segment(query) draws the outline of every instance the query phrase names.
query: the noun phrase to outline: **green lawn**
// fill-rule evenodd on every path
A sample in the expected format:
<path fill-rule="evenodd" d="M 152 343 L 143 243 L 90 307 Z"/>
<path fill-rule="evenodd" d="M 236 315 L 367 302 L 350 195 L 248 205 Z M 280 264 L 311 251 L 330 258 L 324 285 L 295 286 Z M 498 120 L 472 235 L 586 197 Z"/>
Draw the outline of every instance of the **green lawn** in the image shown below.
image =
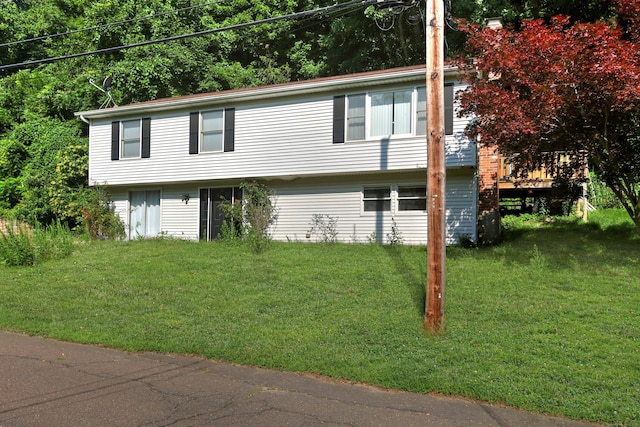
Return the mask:
<path fill-rule="evenodd" d="M 424 247 L 391 247 L 375 245 L 329 245 L 302 243 L 272 243 L 266 252 L 256 256 L 248 247 L 219 243 L 200 243 L 166 240 L 79 243 L 72 257 L 27 268 L 0 267 L 0 328 L 74 341 L 93 343 L 135 351 L 145 350 L 197 354 L 214 359 L 286 370 L 312 372 L 353 381 L 418 392 L 436 392 L 501 403 L 540 412 L 618 425 L 640 426 L 640 237 L 622 212 L 593 213 L 589 225 L 561 218 L 549 223 L 522 219 L 509 221 L 503 244 L 479 249 L 448 248 L 444 333 L 434 337 L 423 333 L 426 251 Z"/>

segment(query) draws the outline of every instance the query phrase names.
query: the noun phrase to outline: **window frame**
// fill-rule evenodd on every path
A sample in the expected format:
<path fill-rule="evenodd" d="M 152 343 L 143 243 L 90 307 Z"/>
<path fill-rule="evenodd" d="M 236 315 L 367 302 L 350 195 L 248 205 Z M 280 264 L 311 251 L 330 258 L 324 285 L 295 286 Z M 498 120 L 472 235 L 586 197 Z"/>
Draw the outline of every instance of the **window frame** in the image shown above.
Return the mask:
<path fill-rule="evenodd" d="M 224 108 L 213 108 L 190 112 L 189 115 L 189 155 L 208 154 L 235 152 L 235 115 L 236 109 L 233 107 L 226 107 Z M 209 132 L 209 130 L 203 130 L 204 114 L 222 111 L 221 129 L 212 130 L 211 132 L 220 131 L 221 149 L 217 150 L 203 150 L 204 144 L 203 132 Z"/>
<path fill-rule="evenodd" d="M 393 189 L 391 185 L 387 184 L 369 184 L 361 186 L 361 215 L 374 215 L 380 213 L 387 213 L 393 214 Z M 367 210 L 367 202 L 381 203 L 388 202 L 389 209 L 384 209 L 380 210 L 376 208 L 372 210 Z M 366 192 L 369 191 L 378 191 L 381 190 L 385 190 L 388 192 L 388 196 L 378 197 L 367 197 Z"/>
<path fill-rule="evenodd" d="M 341 96 L 334 96 L 334 130 L 333 143 L 348 143 L 362 141 L 372 141 L 384 139 L 402 139 L 426 136 L 426 85 L 415 85 L 414 86 L 390 88 L 382 90 L 376 90 L 348 93 Z M 372 101 L 374 97 L 391 93 L 393 101 L 389 110 L 392 115 L 391 120 L 391 133 L 384 135 L 372 135 L 373 107 Z M 446 82 L 443 89 L 444 93 L 445 136 L 453 135 L 455 103 L 455 82 Z M 396 128 L 398 122 L 394 116 L 398 111 L 396 100 L 396 95 L 408 92 L 410 96 L 409 113 L 407 119 L 409 132 L 399 133 Z M 364 115 L 351 115 L 350 103 L 354 98 L 364 96 Z M 350 134 L 350 123 L 364 119 L 364 136 L 359 135 L 355 137 Z M 424 103 L 420 109 L 421 94 L 424 94 Z M 418 127 L 421 117 L 425 126 Z M 406 122 L 403 128 L 407 128 Z"/>
<path fill-rule="evenodd" d="M 396 210 L 398 214 L 408 214 L 427 211 L 427 192 L 425 184 L 418 184 L 405 183 L 396 185 Z M 414 209 L 402 209 L 401 205 L 403 201 L 409 201 L 412 200 L 424 200 L 424 208 Z M 401 195 L 402 189 L 424 189 L 424 195 L 420 194 L 420 195 L 405 196 Z"/>
<path fill-rule="evenodd" d="M 138 159 L 142 158 L 142 119 L 131 119 L 129 120 L 124 120 L 120 121 L 120 138 L 119 142 L 120 148 L 120 160 L 134 159 Z M 125 132 L 126 124 L 135 122 L 137 123 L 138 130 L 138 134 L 136 138 L 125 138 Z M 126 155 L 125 146 L 127 142 L 137 142 L 137 155 Z"/>
<path fill-rule="evenodd" d="M 151 143 L 150 139 L 151 125 L 151 118 L 147 117 L 114 121 L 111 124 L 111 160 L 114 161 L 143 159 L 150 158 L 151 152 Z M 139 148 L 137 156 L 125 156 L 124 143 L 125 139 L 124 134 L 126 123 L 139 121 L 139 136 L 137 139 Z M 133 138 L 127 140 L 133 141 Z"/>
<path fill-rule="evenodd" d="M 200 111 L 198 142 L 198 149 L 199 153 L 217 153 L 224 152 L 225 130 L 225 108 L 220 108 L 218 109 L 206 110 Z M 205 119 L 205 114 L 221 113 L 221 117 L 219 118 L 220 126 L 219 128 L 211 129 L 204 129 Z M 213 135 L 218 133 L 219 137 L 219 149 L 205 149 L 205 135 Z M 218 117 L 214 119 L 218 122 Z"/>
<path fill-rule="evenodd" d="M 404 182 L 400 184 L 394 183 L 382 184 L 384 183 L 374 183 L 361 185 L 360 198 L 361 196 L 361 216 L 368 216 L 382 214 L 394 216 L 399 215 L 425 215 L 427 212 L 427 199 L 426 184 L 417 182 Z M 424 200 L 424 209 L 400 209 L 400 205 L 403 200 Z M 389 204 L 389 210 L 367 210 L 366 206 L 366 202 L 376 202 L 387 201 Z M 420 195 L 416 196 L 401 196 L 400 193 L 403 188 L 424 188 L 424 196 Z M 377 198 L 373 197 L 366 197 L 365 191 L 370 190 L 384 190 L 388 190 L 388 197 Z"/>

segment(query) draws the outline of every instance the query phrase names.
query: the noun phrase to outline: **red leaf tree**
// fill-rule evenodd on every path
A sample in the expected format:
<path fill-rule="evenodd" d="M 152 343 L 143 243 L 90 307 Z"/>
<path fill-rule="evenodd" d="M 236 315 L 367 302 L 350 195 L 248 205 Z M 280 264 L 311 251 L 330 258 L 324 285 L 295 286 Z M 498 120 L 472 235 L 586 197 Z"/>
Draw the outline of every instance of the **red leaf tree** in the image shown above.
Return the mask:
<path fill-rule="evenodd" d="M 460 98 L 463 114 L 473 114 L 477 118 L 466 130 L 472 136 L 479 136 L 482 143 L 497 147 L 501 153 L 518 153 L 518 163 L 524 172 L 542 168 L 552 169 L 558 152 L 575 155 L 569 167 L 577 171 L 584 167 L 582 159 L 587 158 L 622 203 L 640 232 L 640 20 L 640 0 L 619 0 L 619 13 L 624 26 L 617 22 L 571 24 L 567 16 L 555 16 L 549 24 L 539 20 L 525 21 L 519 31 L 468 26 L 465 30 L 469 36 L 467 45 L 472 59 L 462 63 L 469 86 Z"/>

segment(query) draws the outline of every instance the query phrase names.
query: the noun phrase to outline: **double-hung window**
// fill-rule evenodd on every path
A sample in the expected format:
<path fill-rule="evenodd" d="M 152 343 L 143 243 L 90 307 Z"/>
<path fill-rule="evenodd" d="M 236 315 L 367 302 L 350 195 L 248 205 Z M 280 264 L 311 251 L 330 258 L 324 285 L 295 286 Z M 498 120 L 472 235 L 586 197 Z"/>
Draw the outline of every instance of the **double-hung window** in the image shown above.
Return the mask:
<path fill-rule="evenodd" d="M 357 94 L 348 96 L 347 101 L 348 102 L 347 109 L 347 140 L 361 140 L 365 139 L 366 131 L 365 125 L 366 115 L 365 116 L 366 108 L 366 94 Z"/>
<path fill-rule="evenodd" d="M 122 121 L 122 145 L 121 158 L 136 158 L 140 157 L 141 151 L 141 124 L 139 120 Z"/>
<path fill-rule="evenodd" d="M 112 160 L 146 158 L 150 158 L 150 118 L 137 119 L 112 122 L 112 139 L 111 156 Z"/>
<path fill-rule="evenodd" d="M 384 187 L 365 187 L 363 190 L 363 208 L 364 212 L 370 212 L 391 211 L 391 191 L 389 186 Z"/>
<path fill-rule="evenodd" d="M 417 90 L 416 116 L 416 135 L 426 135 L 426 125 L 427 127 L 426 118 L 427 118 L 426 111 L 426 87 L 418 87 Z"/>
<path fill-rule="evenodd" d="M 223 151 L 223 140 L 224 128 L 223 124 L 224 114 L 223 110 L 206 111 L 202 113 L 200 140 L 200 152 L 218 152 Z"/>
<path fill-rule="evenodd" d="M 227 152 L 234 151 L 234 145 L 235 131 L 234 127 L 235 121 L 235 108 L 227 108 L 190 113 L 190 126 L 189 153 L 193 154 L 215 152 Z"/>
<path fill-rule="evenodd" d="M 399 186 L 397 191 L 398 209 L 400 211 L 426 211 L 426 186 Z"/>

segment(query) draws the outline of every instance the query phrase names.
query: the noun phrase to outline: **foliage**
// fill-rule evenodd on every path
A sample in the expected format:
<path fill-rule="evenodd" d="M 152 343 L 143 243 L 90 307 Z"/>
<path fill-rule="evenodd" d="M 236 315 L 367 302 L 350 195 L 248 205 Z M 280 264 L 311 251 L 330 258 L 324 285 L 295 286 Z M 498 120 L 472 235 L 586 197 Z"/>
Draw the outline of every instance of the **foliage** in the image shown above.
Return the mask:
<path fill-rule="evenodd" d="M 570 0 L 459 0 L 452 2 L 453 16 L 466 18 L 473 22 L 482 23 L 487 17 L 501 17 L 507 25 L 519 25 L 523 20 L 540 18 L 547 19 L 559 14 L 571 16 L 574 20 L 582 22 L 595 22 L 601 20 L 605 20 L 613 15 L 610 1 L 604 0 L 584 0 L 580 1 Z"/>
<path fill-rule="evenodd" d="M 0 209 L 10 209 L 17 205 L 21 198 L 23 189 L 22 182 L 21 178 L 8 178 L 4 180 L 0 180 Z"/>
<path fill-rule="evenodd" d="M 623 208 L 620 202 L 616 197 L 614 193 L 606 185 L 597 173 L 591 171 L 588 189 L 588 199 L 591 204 L 598 209 Z"/>
<path fill-rule="evenodd" d="M 14 128 L 8 137 L 17 144 L 24 146 L 28 154 L 28 159 L 20 172 L 20 197 L 16 207 L 19 217 L 33 225 L 37 223 L 52 224 L 58 219 L 71 227 L 75 227 L 81 220 L 82 211 L 81 200 L 83 195 L 87 172 L 87 141 L 79 136 L 79 129 L 75 126 L 62 123 L 56 119 L 42 118 L 28 121 Z M 17 197 L 4 201 L 12 208 L 15 204 Z"/>
<path fill-rule="evenodd" d="M 467 63 L 466 78 L 471 85 L 461 96 L 461 114 L 473 114 L 478 118 L 466 129 L 471 136 L 482 134 L 482 143 L 497 146 L 503 154 L 517 153 L 519 165 L 524 172 L 546 167 L 564 177 L 583 169 L 586 160 L 599 171 L 603 180 L 621 202 L 640 231 L 640 120 L 640 59 L 638 42 L 627 38 L 619 25 L 608 23 L 571 23 L 566 16 L 557 16 L 548 24 L 540 20 L 523 21 L 521 31 L 481 29 L 472 25 L 465 28 L 470 36 L 467 46 L 474 57 L 473 63 Z M 568 161 L 559 170 L 555 155 L 559 152 L 566 154 Z"/>
<path fill-rule="evenodd" d="M 31 240 L 34 249 L 36 262 L 40 262 L 65 258 L 73 253 L 74 237 L 70 230 L 59 222 L 43 227 L 39 224 L 34 228 Z"/>
<path fill-rule="evenodd" d="M 33 228 L 22 225 L 12 227 L 7 224 L 4 230 L 0 234 L 0 259 L 8 266 L 31 266 L 41 262 L 65 258 L 71 254 L 73 250 L 73 236 L 68 228 L 58 223 L 45 227 L 38 225 Z"/>
<path fill-rule="evenodd" d="M 420 0 L 412 7 L 375 10 L 361 5 L 317 14 L 302 20 L 285 20 L 159 44 L 58 61 L 37 66 L 6 69 L 0 77 L 0 181 L 19 177 L 21 185 L 5 184 L 13 190 L 0 194 L 2 209 L 14 212 L 31 223 L 61 221 L 73 228 L 81 221 L 81 204 L 85 185 L 85 152 L 76 148 L 87 144 L 78 140 L 81 124 L 72 113 L 97 108 L 106 96 L 89 84 L 90 78 L 99 84 L 107 75 L 113 78 L 112 94 L 118 105 L 167 97 L 291 81 L 425 63 L 424 1 Z M 49 58 L 240 25 L 251 22 L 336 5 L 334 0 L 310 1 L 230 0 L 185 7 L 187 2 L 175 0 L 115 0 L 99 2 L 87 0 L 61 0 L 51 1 L 22 0 L 0 2 L 0 54 L 5 64 Z M 504 16 L 508 22 L 518 23 L 523 18 L 548 17 L 555 13 L 572 14 L 578 19 L 593 21 L 610 17 L 609 2 L 597 0 L 577 2 L 566 0 L 462 0 L 452 2 L 452 15 L 482 22 L 486 16 Z M 449 55 L 461 51 L 463 32 L 447 30 Z M 622 9 L 626 3 L 618 1 L 630 32 L 635 27 L 633 10 Z M 63 162 L 68 159 L 66 171 L 58 171 L 56 160 Z"/>
<path fill-rule="evenodd" d="M 640 427 L 638 351 L 640 292 L 640 239 L 624 211 L 596 211 L 585 225 L 577 218 L 536 219 L 527 226 L 509 228 L 501 245 L 473 249 L 447 248 L 446 329 L 437 337 L 425 335 L 423 325 L 425 294 L 425 247 L 273 242 L 266 253 L 254 254 L 249 246 L 176 240 L 96 241 L 87 243 L 70 257 L 29 268 L 0 268 L 0 328 L 72 341 L 87 342 L 134 351 L 148 351 L 200 355 L 214 360 L 329 376 L 340 380 L 423 393 L 439 393 L 611 425 Z"/>
<path fill-rule="evenodd" d="M 332 217 L 326 214 L 313 214 L 308 234 L 316 235 L 319 241 L 326 243 L 336 243 L 338 234 L 337 227 L 338 218 Z"/>
<path fill-rule="evenodd" d="M 241 181 L 240 188 L 243 192 L 243 198 L 242 203 L 228 201 L 219 205 L 224 215 L 226 224 L 223 230 L 222 237 L 227 240 L 234 240 L 239 236 L 248 241 L 253 249 L 257 253 L 263 252 L 271 239 L 269 229 L 277 222 L 277 212 L 275 204 L 272 200 L 273 196 L 272 190 L 264 184 L 253 181 Z"/>
<path fill-rule="evenodd" d="M 7 225 L 4 231 L 0 235 L 0 259 L 8 266 L 29 266 L 34 265 L 36 257 L 35 254 L 35 249 L 31 241 L 31 231 L 23 226 L 20 226 L 15 229 Z"/>
<path fill-rule="evenodd" d="M 394 218 L 392 216 L 392 219 L 391 232 L 387 234 L 387 240 L 390 245 L 401 245 L 404 243 L 404 239 L 401 231 L 400 231 Z"/>
<path fill-rule="evenodd" d="M 119 216 L 114 212 L 109 194 L 107 190 L 104 186 L 96 186 L 85 192 L 86 200 L 82 209 L 83 215 L 83 222 L 91 239 L 117 239 L 125 237 L 125 227 Z"/>

